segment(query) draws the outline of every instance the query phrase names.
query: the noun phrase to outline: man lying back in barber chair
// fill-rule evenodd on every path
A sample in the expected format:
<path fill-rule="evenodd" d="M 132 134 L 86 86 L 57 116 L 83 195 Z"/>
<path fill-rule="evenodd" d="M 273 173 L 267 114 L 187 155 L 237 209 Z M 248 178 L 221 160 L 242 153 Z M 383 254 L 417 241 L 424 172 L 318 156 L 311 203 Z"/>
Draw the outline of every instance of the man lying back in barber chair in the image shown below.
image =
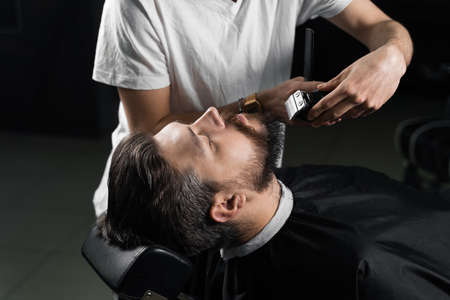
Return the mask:
<path fill-rule="evenodd" d="M 188 256 L 210 254 L 195 276 L 204 287 L 197 293 L 201 299 L 409 299 L 450 299 L 450 201 L 428 193 L 416 191 L 381 174 L 360 167 L 317 166 L 307 165 L 296 168 L 274 169 L 274 161 L 280 150 L 278 123 L 266 123 L 260 115 L 238 114 L 224 121 L 215 108 L 210 108 L 194 124 L 171 123 L 154 136 L 143 134 L 132 135 L 120 144 L 113 155 L 110 174 L 108 212 L 98 223 L 103 235 L 113 243 L 128 248 L 144 244 L 158 243 Z"/>

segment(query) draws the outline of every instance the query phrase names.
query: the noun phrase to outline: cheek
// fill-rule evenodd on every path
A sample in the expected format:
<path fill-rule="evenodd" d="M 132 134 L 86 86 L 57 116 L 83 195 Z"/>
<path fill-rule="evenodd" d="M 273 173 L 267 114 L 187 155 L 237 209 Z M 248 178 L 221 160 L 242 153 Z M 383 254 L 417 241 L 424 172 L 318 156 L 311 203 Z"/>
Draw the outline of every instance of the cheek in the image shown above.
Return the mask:
<path fill-rule="evenodd" d="M 233 137 L 232 142 L 228 144 L 226 151 L 224 154 L 224 159 L 223 163 L 228 166 L 239 169 L 246 165 L 250 161 L 254 158 L 254 151 L 253 146 L 248 139 L 241 135 Z"/>
<path fill-rule="evenodd" d="M 250 140 L 240 132 L 227 132 L 220 136 L 220 148 L 214 157 L 214 161 L 210 163 L 206 163 L 198 167 L 206 171 L 202 174 L 206 174 L 209 179 L 214 179 L 220 182 L 226 180 L 235 180 L 242 172 L 248 168 L 248 164 L 255 158 L 254 146 Z"/>

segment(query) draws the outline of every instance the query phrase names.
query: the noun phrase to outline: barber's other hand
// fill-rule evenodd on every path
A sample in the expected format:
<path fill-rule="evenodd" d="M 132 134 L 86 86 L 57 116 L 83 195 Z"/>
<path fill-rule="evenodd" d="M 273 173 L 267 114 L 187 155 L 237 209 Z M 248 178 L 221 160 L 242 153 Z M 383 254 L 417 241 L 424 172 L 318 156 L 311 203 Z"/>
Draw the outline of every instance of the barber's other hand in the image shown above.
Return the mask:
<path fill-rule="evenodd" d="M 406 64 L 403 56 L 398 49 L 393 46 L 383 46 L 361 58 L 345 69 L 337 76 L 324 84 L 317 86 L 320 91 L 330 91 L 330 93 L 323 98 L 309 111 L 308 118 L 314 127 L 333 124 L 336 120 L 352 118 L 357 118 L 361 116 L 366 116 L 374 112 L 387 102 L 397 89 L 401 78 L 406 70 Z"/>
<path fill-rule="evenodd" d="M 292 122 L 288 120 L 288 115 L 285 107 L 285 103 L 291 94 L 298 90 L 309 92 L 316 90 L 318 85 L 323 82 L 313 81 L 304 81 L 304 77 L 296 77 L 286 81 L 271 89 L 264 90 L 257 93 L 257 98 L 261 103 L 264 109 L 265 113 L 269 115 L 271 119 L 275 119 L 291 124 Z"/>

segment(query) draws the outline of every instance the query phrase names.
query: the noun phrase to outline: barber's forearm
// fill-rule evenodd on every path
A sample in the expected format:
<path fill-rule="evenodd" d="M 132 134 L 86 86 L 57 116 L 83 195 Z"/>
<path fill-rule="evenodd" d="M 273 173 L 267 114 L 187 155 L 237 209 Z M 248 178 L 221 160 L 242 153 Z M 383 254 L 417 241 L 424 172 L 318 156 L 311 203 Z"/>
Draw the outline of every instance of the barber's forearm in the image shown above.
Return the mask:
<path fill-rule="evenodd" d="M 403 58 L 405 65 L 405 69 L 410 64 L 413 53 L 413 44 L 410 36 L 406 28 L 399 23 L 393 20 L 386 20 L 375 25 L 362 34 L 360 39 L 369 49 L 371 51 L 375 50 L 381 47 L 387 47 L 392 48 L 393 55 L 398 54 Z"/>
<path fill-rule="evenodd" d="M 179 121 L 179 122 L 188 124 L 193 122 L 194 121 L 200 116 L 201 116 L 202 112 L 189 112 L 191 113 L 174 114 L 170 114 L 161 119 L 155 126 L 151 133 L 155 134 L 158 133 L 160 130 L 168 124 L 175 121 Z"/>
<path fill-rule="evenodd" d="M 170 114 L 161 119 L 156 125 L 153 130 L 153 134 L 155 134 L 168 124 L 172 122 L 177 121 L 188 124 L 192 123 L 201 116 L 204 112 L 190 112 L 188 113 L 174 114 Z M 230 115 L 236 114 L 239 112 L 239 108 L 238 101 L 234 102 L 217 108 L 219 111 L 225 118 Z"/>
<path fill-rule="evenodd" d="M 122 88 L 118 87 L 118 92 L 123 105 L 128 124 L 131 132 L 150 132 L 155 134 L 170 122 L 177 121 L 185 123 L 192 123 L 204 113 L 201 111 L 178 114 L 170 112 L 170 85 L 161 89 L 145 90 L 137 90 Z M 230 114 L 237 114 L 239 109 L 238 100 L 218 108 L 225 118 Z"/>

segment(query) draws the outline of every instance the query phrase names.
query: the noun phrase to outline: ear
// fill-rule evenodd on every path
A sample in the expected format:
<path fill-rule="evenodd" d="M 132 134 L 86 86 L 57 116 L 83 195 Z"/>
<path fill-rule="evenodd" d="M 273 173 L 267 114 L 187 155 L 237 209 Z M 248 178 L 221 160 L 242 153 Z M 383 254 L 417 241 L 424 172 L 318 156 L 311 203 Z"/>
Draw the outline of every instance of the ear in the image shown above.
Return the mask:
<path fill-rule="evenodd" d="M 210 216 L 213 220 L 217 222 L 222 223 L 229 221 L 234 218 L 237 213 L 243 208 L 246 202 L 246 198 L 245 194 L 241 193 L 230 194 L 223 191 L 220 191 L 214 195 L 214 203 L 210 210 Z"/>

